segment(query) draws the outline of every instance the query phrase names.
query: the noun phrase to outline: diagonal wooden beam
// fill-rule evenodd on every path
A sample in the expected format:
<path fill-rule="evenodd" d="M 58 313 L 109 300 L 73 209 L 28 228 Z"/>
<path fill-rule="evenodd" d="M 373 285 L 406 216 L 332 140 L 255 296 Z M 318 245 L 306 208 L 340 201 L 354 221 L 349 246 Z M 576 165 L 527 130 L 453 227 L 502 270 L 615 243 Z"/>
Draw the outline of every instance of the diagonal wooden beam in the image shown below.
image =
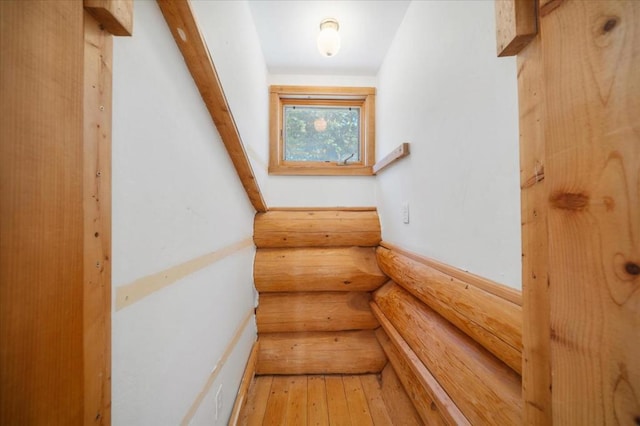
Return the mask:
<path fill-rule="evenodd" d="M 261 193 L 250 164 L 239 133 L 213 62 L 205 41 L 200 31 L 188 0 L 157 0 L 166 21 L 205 103 L 215 124 L 248 196 L 255 209 L 259 212 L 267 212 L 267 207 Z"/>

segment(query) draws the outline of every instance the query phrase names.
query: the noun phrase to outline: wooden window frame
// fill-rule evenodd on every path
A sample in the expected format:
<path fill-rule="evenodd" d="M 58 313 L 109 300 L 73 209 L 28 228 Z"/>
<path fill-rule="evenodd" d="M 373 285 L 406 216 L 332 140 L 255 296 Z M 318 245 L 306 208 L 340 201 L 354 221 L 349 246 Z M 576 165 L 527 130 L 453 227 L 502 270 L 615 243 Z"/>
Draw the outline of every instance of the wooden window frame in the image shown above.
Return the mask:
<path fill-rule="evenodd" d="M 369 87 L 334 87 L 300 86 L 270 86 L 270 145 L 269 174 L 284 175 L 373 175 L 373 166 L 375 162 L 375 88 Z M 361 145 L 359 162 L 344 165 L 337 162 L 285 161 L 283 154 L 283 113 L 284 105 L 303 105 L 342 106 L 346 104 L 361 107 L 360 122 L 360 133 Z"/>

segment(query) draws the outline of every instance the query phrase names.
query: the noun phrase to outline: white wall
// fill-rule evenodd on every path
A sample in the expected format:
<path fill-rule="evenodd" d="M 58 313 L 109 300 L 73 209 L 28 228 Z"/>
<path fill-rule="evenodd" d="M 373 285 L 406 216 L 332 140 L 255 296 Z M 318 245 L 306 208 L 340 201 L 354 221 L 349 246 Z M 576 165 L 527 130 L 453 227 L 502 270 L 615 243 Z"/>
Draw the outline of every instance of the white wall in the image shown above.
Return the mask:
<path fill-rule="evenodd" d="M 496 58 L 495 41 L 494 1 L 452 1 L 432 2 L 414 1 L 410 5 L 402 24 L 378 74 L 377 123 L 378 159 L 404 141 L 411 142 L 411 156 L 382 172 L 377 179 L 377 203 L 382 221 L 384 240 L 510 286 L 520 289 L 520 217 L 516 64 L 514 58 Z M 404 201 L 410 203 L 410 224 L 402 224 L 401 206 Z"/>
<path fill-rule="evenodd" d="M 191 3 L 206 40 L 255 174 L 266 202 L 270 207 L 309 206 L 373 206 L 375 202 L 374 178 L 361 176 L 347 177 L 272 176 L 268 175 L 269 135 L 269 108 L 268 85 L 273 84 L 328 85 L 375 85 L 375 77 L 295 76 L 269 76 L 249 6 L 246 1 L 199 1 Z"/>
<path fill-rule="evenodd" d="M 113 146 L 113 296 L 119 287 L 251 237 L 254 212 L 158 7 L 156 2 L 135 2 L 134 37 L 114 39 Z M 192 274 L 112 314 L 112 413 L 114 425 L 174 425 L 180 423 L 205 385 L 213 369 L 218 365 L 220 373 L 195 415 L 193 424 L 214 424 L 213 394 L 222 384 L 224 401 L 218 424 L 226 424 L 256 331 L 253 317 L 228 361 L 222 367 L 218 364 L 243 319 L 254 307 L 254 293 L 251 274 L 254 249 L 249 246 Z"/>

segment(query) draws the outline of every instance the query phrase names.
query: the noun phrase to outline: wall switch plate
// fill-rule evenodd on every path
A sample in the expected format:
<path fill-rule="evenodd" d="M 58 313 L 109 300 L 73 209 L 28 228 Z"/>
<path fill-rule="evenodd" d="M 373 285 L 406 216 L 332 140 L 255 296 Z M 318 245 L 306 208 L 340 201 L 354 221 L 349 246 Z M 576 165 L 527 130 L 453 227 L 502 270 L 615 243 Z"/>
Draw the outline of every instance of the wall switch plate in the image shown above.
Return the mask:
<path fill-rule="evenodd" d="M 402 204 L 402 210 L 401 208 L 403 224 L 404 223 L 407 224 L 410 222 L 409 217 L 409 204 L 410 203 L 406 202 Z"/>
<path fill-rule="evenodd" d="M 220 416 L 223 406 L 223 400 L 222 385 L 220 385 L 216 393 L 216 404 L 215 415 L 215 419 L 217 422 L 219 416 Z"/>

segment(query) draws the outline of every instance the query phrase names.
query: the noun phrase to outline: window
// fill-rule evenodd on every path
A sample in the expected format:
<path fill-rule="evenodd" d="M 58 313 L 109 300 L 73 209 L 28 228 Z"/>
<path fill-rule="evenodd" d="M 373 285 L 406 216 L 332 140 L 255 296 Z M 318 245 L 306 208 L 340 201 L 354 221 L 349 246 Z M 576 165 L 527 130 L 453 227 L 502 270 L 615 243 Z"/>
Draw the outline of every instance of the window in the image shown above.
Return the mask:
<path fill-rule="evenodd" d="M 375 88 L 339 87 L 270 86 L 270 156 L 269 173 L 291 175 L 372 175 L 372 167 L 375 162 Z"/>

